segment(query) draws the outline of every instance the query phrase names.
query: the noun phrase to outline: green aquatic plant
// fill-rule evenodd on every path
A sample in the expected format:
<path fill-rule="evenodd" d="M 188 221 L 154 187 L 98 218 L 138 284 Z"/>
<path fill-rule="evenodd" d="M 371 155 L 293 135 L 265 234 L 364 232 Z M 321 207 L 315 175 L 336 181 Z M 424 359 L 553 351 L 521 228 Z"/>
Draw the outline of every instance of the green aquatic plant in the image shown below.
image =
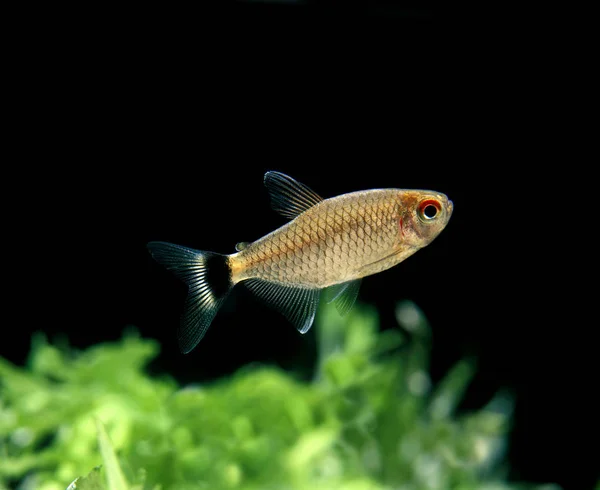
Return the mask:
<path fill-rule="evenodd" d="M 0 357 L 0 490 L 11 488 L 49 490 L 160 490 L 217 489 L 366 490 L 469 489 L 494 490 L 535 487 L 506 482 L 505 452 L 512 405 L 511 398 L 500 393 L 481 410 L 460 415 L 456 409 L 476 369 L 471 361 L 460 361 L 437 386 L 432 386 L 428 373 L 430 330 L 424 317 L 413 303 L 399 303 L 396 316 L 409 335 L 393 330 L 380 331 L 377 311 L 364 305 L 341 317 L 330 307 L 321 308 L 316 327 L 320 356 L 314 381 L 302 382 L 280 369 L 267 366 L 247 367 L 230 376 L 202 386 L 180 387 L 172 378 L 148 376 L 144 367 L 158 354 L 159 344 L 130 333 L 117 343 L 99 345 L 80 352 L 56 347 L 37 336 L 26 368 L 15 366 Z"/>

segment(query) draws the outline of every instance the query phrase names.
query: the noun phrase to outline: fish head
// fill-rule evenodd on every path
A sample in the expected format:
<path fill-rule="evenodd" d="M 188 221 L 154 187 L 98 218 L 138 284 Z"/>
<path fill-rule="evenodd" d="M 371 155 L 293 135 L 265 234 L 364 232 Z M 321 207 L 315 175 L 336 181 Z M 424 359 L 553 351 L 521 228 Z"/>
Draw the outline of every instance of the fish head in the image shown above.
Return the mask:
<path fill-rule="evenodd" d="M 426 246 L 438 236 L 448 223 L 453 211 L 453 202 L 444 194 L 439 192 L 427 190 L 406 190 L 400 192 L 399 217 L 400 241 L 403 247 L 407 245 L 416 249 Z"/>

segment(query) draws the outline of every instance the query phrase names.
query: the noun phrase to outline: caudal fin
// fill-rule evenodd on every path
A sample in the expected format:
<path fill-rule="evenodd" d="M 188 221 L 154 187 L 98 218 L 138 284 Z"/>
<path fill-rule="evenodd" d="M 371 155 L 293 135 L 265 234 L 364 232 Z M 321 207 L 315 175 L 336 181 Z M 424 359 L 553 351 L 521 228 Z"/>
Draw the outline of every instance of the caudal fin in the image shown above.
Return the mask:
<path fill-rule="evenodd" d="M 221 254 L 196 250 L 164 242 L 151 242 L 147 245 L 151 254 L 156 261 L 171 271 L 188 285 L 188 294 L 178 333 L 179 347 L 183 353 L 188 353 L 198 344 L 205 334 L 218 310 L 226 298 L 232 286 L 227 256 Z"/>

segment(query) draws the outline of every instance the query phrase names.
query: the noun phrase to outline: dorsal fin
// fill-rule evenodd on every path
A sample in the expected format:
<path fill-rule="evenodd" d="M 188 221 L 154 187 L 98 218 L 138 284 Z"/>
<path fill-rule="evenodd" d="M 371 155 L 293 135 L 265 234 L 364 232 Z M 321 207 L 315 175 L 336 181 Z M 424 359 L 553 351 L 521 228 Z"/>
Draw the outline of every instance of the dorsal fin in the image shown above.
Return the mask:
<path fill-rule="evenodd" d="M 300 183 L 288 176 L 282 173 L 274 171 L 268 171 L 264 177 L 264 182 L 270 195 L 272 208 L 287 218 L 293 219 L 300 214 L 323 200 L 321 197 L 305 185 Z"/>

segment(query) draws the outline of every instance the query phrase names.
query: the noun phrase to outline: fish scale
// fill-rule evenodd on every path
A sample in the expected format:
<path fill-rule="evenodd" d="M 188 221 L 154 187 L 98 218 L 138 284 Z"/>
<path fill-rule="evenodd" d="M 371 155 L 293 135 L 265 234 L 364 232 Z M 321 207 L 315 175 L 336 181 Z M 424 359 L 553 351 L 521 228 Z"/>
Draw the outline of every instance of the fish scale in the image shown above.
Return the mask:
<path fill-rule="evenodd" d="M 232 279 L 234 283 L 250 278 L 256 278 L 288 285 L 321 288 L 361 277 L 369 272 L 358 272 L 370 263 L 377 261 L 388 255 L 398 240 L 398 212 L 397 192 L 388 190 L 375 190 L 349 194 L 329 199 L 307 210 L 290 223 L 249 245 L 242 251 L 230 257 L 232 270 L 240 271 Z"/>

